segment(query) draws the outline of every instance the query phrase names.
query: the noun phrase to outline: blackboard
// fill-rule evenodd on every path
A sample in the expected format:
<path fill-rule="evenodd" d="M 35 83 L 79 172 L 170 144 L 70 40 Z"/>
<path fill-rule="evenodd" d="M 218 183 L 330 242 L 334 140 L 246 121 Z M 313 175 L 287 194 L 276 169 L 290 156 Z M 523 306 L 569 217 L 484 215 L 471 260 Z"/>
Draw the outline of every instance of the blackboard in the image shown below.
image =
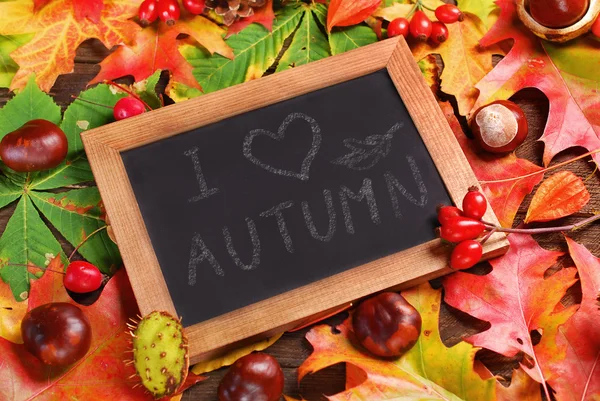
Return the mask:
<path fill-rule="evenodd" d="M 173 302 L 186 325 L 195 324 L 434 239 L 437 204 L 451 204 L 450 196 L 386 68 L 376 72 L 123 152 L 122 159 Z M 213 112 L 218 113 L 228 104 L 214 104 Z"/>

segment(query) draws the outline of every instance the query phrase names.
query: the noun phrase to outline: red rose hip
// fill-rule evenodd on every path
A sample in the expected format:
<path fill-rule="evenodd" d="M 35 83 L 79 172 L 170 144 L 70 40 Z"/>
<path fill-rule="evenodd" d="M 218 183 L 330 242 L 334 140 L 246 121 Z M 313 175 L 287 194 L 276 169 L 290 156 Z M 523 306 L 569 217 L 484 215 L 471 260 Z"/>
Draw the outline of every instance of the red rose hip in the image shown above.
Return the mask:
<path fill-rule="evenodd" d="M 463 212 L 466 217 L 472 218 L 478 220 L 482 219 L 487 209 L 487 202 L 483 194 L 474 187 L 470 188 L 468 192 L 463 199 Z"/>
<path fill-rule="evenodd" d="M 400 295 L 392 292 L 385 292 L 364 301 L 358 306 L 352 317 L 352 326 L 357 339 L 363 347 L 375 355 L 382 357 L 398 357 L 406 352 L 416 344 L 420 334 L 422 321 L 419 312 Z"/>
<path fill-rule="evenodd" d="M 480 261 L 483 253 L 482 244 L 474 240 L 467 240 L 458 244 L 454 249 L 451 255 L 450 265 L 453 269 L 460 270 L 467 269 L 473 266 Z"/>
<path fill-rule="evenodd" d="M 84 313 L 77 306 L 67 303 L 50 303 L 42 305 L 27 312 L 21 323 L 21 332 L 25 347 L 44 364 L 61 367 L 70 365 L 82 358 L 89 350 L 92 336 L 90 323 Z"/>
<path fill-rule="evenodd" d="M 16 130 L 6 135 L 0 143 L 0 157 L 6 166 L 18 172 L 30 172 L 46 170 L 57 166 L 65 159 L 68 149 L 68 142 L 65 134 L 58 126 L 49 121 L 41 119 L 29 121 Z"/>
<path fill-rule="evenodd" d="M 409 29 L 412 36 L 416 39 L 420 41 L 426 41 L 430 37 L 432 30 L 432 22 L 423 11 L 417 11 L 412 18 L 410 24 Z"/>
<path fill-rule="evenodd" d="M 282 394 L 284 383 L 284 376 L 281 368 L 277 360 L 268 354 L 260 353 L 253 353 L 237 360 L 231 367 L 221 381 L 218 390 L 218 401 L 279 401 Z"/>
<path fill-rule="evenodd" d="M 401 35 L 406 38 L 408 35 L 410 22 L 405 18 L 396 18 L 390 22 L 387 29 L 387 34 L 389 38 Z"/>
<path fill-rule="evenodd" d="M 457 243 L 467 240 L 476 238 L 484 232 L 485 226 L 481 221 L 465 217 L 456 217 L 449 220 L 447 223 L 443 224 L 440 230 L 440 237 L 445 240 L 450 242 Z"/>
<path fill-rule="evenodd" d="M 436 8 L 435 13 L 436 18 L 441 22 L 446 24 L 450 24 L 454 23 L 458 21 L 464 21 L 464 15 L 456 5 L 450 4 L 445 4 Z"/>

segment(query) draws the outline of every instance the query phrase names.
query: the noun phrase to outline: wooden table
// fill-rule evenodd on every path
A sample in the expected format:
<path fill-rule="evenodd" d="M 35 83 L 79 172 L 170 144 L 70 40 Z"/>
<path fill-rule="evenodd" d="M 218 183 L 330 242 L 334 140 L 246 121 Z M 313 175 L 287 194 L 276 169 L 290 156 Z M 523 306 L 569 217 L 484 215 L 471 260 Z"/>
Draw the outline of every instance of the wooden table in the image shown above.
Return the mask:
<path fill-rule="evenodd" d="M 323 394 L 331 395 L 344 389 L 344 365 L 336 365 L 304 379 L 298 386 L 297 381 L 297 367 L 311 354 L 311 347 L 304 338 L 308 328 L 294 333 L 287 333 L 267 351 L 278 359 L 286 375 L 285 393 L 294 396 L 301 394 L 308 400 L 324 400 Z M 77 95 L 99 71 L 98 63 L 109 53 L 99 41 L 91 40 L 86 42 L 78 49 L 73 74 L 60 76 L 51 92 L 54 99 L 63 109 L 72 101 L 71 95 Z M 543 144 L 536 141 L 542 134 L 548 114 L 548 101 L 542 93 L 532 88 L 518 93 L 512 100 L 521 105 L 527 115 L 530 131 L 526 143 L 517 150 L 517 155 L 541 165 Z M 440 326 L 442 338 L 448 347 L 455 344 L 463 337 L 487 329 L 488 324 L 471 318 L 465 314 L 451 308 L 444 304 L 441 311 Z M 600 175 L 595 173 L 594 166 L 587 158 L 560 169 L 568 169 L 584 179 L 591 196 L 589 204 L 580 212 L 573 216 L 555 222 L 543 224 L 547 226 L 569 224 L 591 215 L 592 211 L 600 211 Z M 223 369 L 208 374 L 209 379 L 187 391 L 182 400 L 211 401 L 216 399 L 216 390 L 220 380 L 227 370 Z M 512 368 L 516 367 L 520 358 L 505 358 L 489 351 L 482 350 L 477 355 L 493 372 L 509 379 Z M 574 240 L 585 245 L 595 256 L 600 256 L 600 224 L 596 223 L 579 231 L 569 234 Z M 566 251 L 566 245 L 561 234 L 548 234 L 535 236 L 540 244 L 547 249 Z M 4 231 L 5 225 L 15 209 L 15 203 L 0 210 L 0 231 Z M 583 149 L 568 150 L 556 157 L 553 163 L 584 153 Z M 567 304 L 580 301 L 580 290 L 572 288 L 564 301 Z M 532 195 L 525 199 L 516 219 L 515 226 L 523 220 Z M 0 89 L 0 105 L 4 105 L 11 96 L 6 89 Z M 331 324 L 341 323 L 346 314 L 340 314 L 325 321 Z M 573 261 L 567 256 L 560 261 L 559 266 L 571 266 Z M 482 274 L 488 267 L 482 265 L 474 269 Z M 63 244 L 68 251 L 72 247 L 63 240 Z M 441 94 L 443 100 L 451 100 L 446 96 Z M 439 279 L 432 283 L 439 287 Z M 63 238 L 52 228 L 53 233 L 58 234 L 57 238 Z M 466 126 L 464 117 L 461 122 Z"/>

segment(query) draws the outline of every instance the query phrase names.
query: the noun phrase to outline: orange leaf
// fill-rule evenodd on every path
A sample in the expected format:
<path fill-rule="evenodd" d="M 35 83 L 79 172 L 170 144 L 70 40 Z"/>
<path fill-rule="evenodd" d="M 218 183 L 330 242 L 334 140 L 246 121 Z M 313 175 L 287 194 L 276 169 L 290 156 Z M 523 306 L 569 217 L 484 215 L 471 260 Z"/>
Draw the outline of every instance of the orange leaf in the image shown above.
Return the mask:
<path fill-rule="evenodd" d="M 258 23 L 264 26 L 267 30 L 271 31 L 273 23 L 275 16 L 273 9 L 273 0 L 268 0 L 266 4 L 262 7 L 255 10 L 253 15 L 249 17 L 239 19 L 230 26 L 229 26 L 226 37 L 227 38 L 242 31 L 243 29 L 252 23 Z"/>
<path fill-rule="evenodd" d="M 576 270 L 572 268 L 562 269 L 545 279 L 545 272 L 556 263 L 562 252 L 547 251 L 540 247 L 530 235 L 508 235 L 511 248 L 507 254 L 490 262 L 493 269 L 488 275 L 480 276 L 462 272 L 458 272 L 445 278 L 443 284 L 446 292 L 445 301 L 450 305 L 479 319 L 490 322 L 491 326 L 488 330 L 465 339 L 476 346 L 483 347 L 509 357 L 522 352 L 524 356 L 521 366 L 532 378 L 541 383 L 546 383 L 551 376 L 546 366 L 540 364 L 538 357 L 538 348 L 533 343 L 530 333 L 539 330 L 542 334 L 542 341 L 573 315 L 575 309 L 571 308 L 564 309 L 560 303 L 568 288 L 576 282 L 575 276 Z M 564 353 L 554 347 L 555 357 L 564 357 Z"/>
<path fill-rule="evenodd" d="M 73 72 L 75 52 L 78 46 L 84 41 L 90 38 L 97 38 L 109 49 L 118 44 L 127 41 L 140 29 L 138 25 L 129 19 L 137 14 L 140 2 L 136 0 L 117 0 L 106 2 L 101 10 L 99 20 L 95 22 L 98 15 L 98 2 L 95 0 L 91 2 L 80 0 L 51 1 L 43 6 L 37 13 L 33 13 L 34 5 L 32 0 L 21 0 L 8 2 L 0 2 L 0 35 L 14 35 L 28 33 L 36 33 L 32 40 L 11 53 L 11 57 L 20 67 L 10 85 L 11 90 L 23 88 L 32 72 L 36 74 L 36 82 L 42 90 L 49 92 L 58 75 Z"/>
<path fill-rule="evenodd" d="M 9 285 L 0 280 L 0 336 L 12 342 L 20 344 L 22 343 L 20 328 L 21 322 L 23 317 L 27 311 L 27 301 L 17 302 L 12 294 L 12 292 Z"/>
<path fill-rule="evenodd" d="M 590 196 L 582 180 L 570 171 L 562 171 L 551 176 L 542 183 L 535 194 L 532 200 L 525 219 L 525 223 L 536 222 L 545 222 L 567 216 L 577 212 L 588 203 Z"/>
<path fill-rule="evenodd" d="M 582 302 L 577 311 L 566 323 L 550 334 L 549 338 L 544 342 L 545 333 L 539 346 L 544 351 L 539 353 L 540 362 L 548 366 L 553 377 L 549 382 L 557 393 L 556 399 L 562 401 L 591 401 L 600 399 L 600 326 L 598 322 L 600 318 L 600 311 L 598 307 L 597 298 L 600 287 L 600 260 L 592 255 L 586 248 L 567 237 L 569 252 L 577 267 L 582 289 Z"/>
<path fill-rule="evenodd" d="M 377 9 L 381 2 L 381 0 L 331 0 L 327 14 L 327 30 L 329 33 L 334 26 L 348 26 L 357 24 L 365 20 Z"/>
<path fill-rule="evenodd" d="M 528 376 L 527 373 L 520 368 L 513 371 L 509 387 L 506 387 L 498 382 L 496 387 L 497 389 L 497 401 L 542 401 L 542 397 L 540 391 L 539 384 Z"/>
<path fill-rule="evenodd" d="M 21 345 L 14 344 L 0 337 L 0 355 L 2 355 L 2 369 L 0 369 L 0 400 L 22 400 L 35 398 L 37 400 L 57 400 L 80 399 L 133 401 L 153 399 L 140 387 L 132 389 L 137 382 L 136 378 L 129 378 L 136 371 L 131 365 L 127 366 L 124 361 L 129 346 L 126 324 L 129 318 L 134 318 L 138 312 L 134 296 L 124 269 L 120 269 L 110 280 L 104 288 L 99 299 L 89 307 L 79 305 L 90 321 L 92 329 L 92 344 L 85 357 L 71 366 L 64 368 L 49 367 L 44 365 Z M 74 304 L 62 284 L 62 275 L 47 271 L 41 279 L 32 282 L 29 303 L 30 309 L 49 302 L 68 302 Z M 48 269 L 62 271 L 63 267 L 60 262 L 60 258 L 54 258 Z M 192 375 L 192 380 L 186 384 L 203 380 L 202 377 Z"/>
<path fill-rule="evenodd" d="M 146 79 L 158 69 L 169 70 L 175 81 L 180 82 L 190 87 L 201 89 L 192 72 L 193 68 L 179 52 L 177 37 L 181 34 L 189 35 L 208 50 L 211 54 L 215 52 L 229 58 L 233 58 L 233 51 L 225 42 L 221 36 L 226 32 L 217 25 L 202 16 L 192 16 L 183 18 L 170 27 L 165 24 L 152 25 L 138 32 L 132 45 L 122 45 L 115 51 L 101 62 L 101 72 L 89 83 L 92 84 L 132 74 L 137 82 Z"/>
<path fill-rule="evenodd" d="M 455 115 L 451 105 L 447 102 L 441 102 L 440 105 L 471 167 L 480 181 L 486 181 L 498 179 L 515 177 L 542 170 L 542 168 L 524 159 L 517 158 L 514 152 L 504 156 L 498 156 L 482 151 L 463 133 L 462 128 Z M 516 214 L 523 200 L 543 178 L 543 174 L 537 174 L 530 177 L 514 181 L 498 183 L 483 184 L 482 188 L 491 206 L 503 227 L 511 227 Z"/>

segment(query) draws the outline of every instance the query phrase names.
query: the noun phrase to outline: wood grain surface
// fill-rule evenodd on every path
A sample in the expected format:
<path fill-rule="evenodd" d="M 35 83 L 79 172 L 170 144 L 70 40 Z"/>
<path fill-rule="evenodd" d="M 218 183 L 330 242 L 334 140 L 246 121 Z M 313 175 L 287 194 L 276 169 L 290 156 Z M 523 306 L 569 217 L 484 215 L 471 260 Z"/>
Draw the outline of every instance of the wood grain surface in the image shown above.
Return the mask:
<path fill-rule="evenodd" d="M 266 351 L 278 359 L 286 376 L 285 393 L 294 396 L 302 395 L 306 400 L 325 400 L 324 395 L 335 393 L 344 389 L 344 365 L 338 365 L 324 370 L 304 379 L 301 383 L 297 384 L 297 368 L 311 352 L 310 346 L 304 337 L 309 328 L 292 333 L 286 333 L 282 338 Z M 81 92 L 100 69 L 96 64 L 109 53 L 98 41 L 92 40 L 86 42 L 78 49 L 74 74 L 59 77 L 51 93 L 58 104 L 64 109 L 71 101 L 71 95 Z M 530 130 L 527 140 L 517 151 L 517 155 L 541 166 L 543 145 L 536 140 L 542 135 L 548 113 L 548 101 L 542 93 L 534 89 L 529 89 L 517 93 L 512 99 L 523 108 L 528 119 Z M 568 224 L 590 216 L 593 211 L 600 211 L 600 176 L 596 173 L 594 164 L 589 162 L 589 157 L 554 171 L 570 170 L 586 181 L 586 185 L 591 195 L 591 201 L 578 214 L 550 223 L 536 224 L 537 227 Z M 447 346 L 455 345 L 461 338 L 486 329 L 489 323 L 476 320 L 444 304 L 441 311 L 440 322 L 441 337 Z M 217 399 L 216 392 L 220 380 L 227 370 L 221 369 L 206 375 L 210 378 L 185 392 L 183 401 L 213 401 Z M 505 378 L 510 377 L 511 369 L 517 365 L 519 357 L 508 359 L 488 351 L 482 350 L 476 356 L 495 373 Z M 583 244 L 596 256 L 600 256 L 600 224 L 596 223 L 568 235 L 576 241 Z M 567 247 L 562 235 L 558 233 L 535 236 L 536 240 L 545 248 L 566 251 Z M 7 222 L 14 210 L 14 203 L 0 210 L 0 232 L 3 232 Z M 585 152 L 583 149 L 571 149 L 560 154 L 553 160 L 554 164 Z M 580 289 L 575 285 L 564 299 L 565 305 L 581 300 Z M 532 195 L 529 195 L 523 203 L 516 218 L 515 226 L 523 220 Z M 13 96 L 5 89 L 0 89 L 0 107 Z M 331 324 L 340 323 L 346 314 L 342 313 L 324 322 Z M 475 268 L 475 273 L 484 273 L 490 269 L 485 263 Z M 574 263 L 566 256 L 560 260 L 559 266 L 570 266 Z M 54 233 L 68 251 L 70 247 L 57 231 L 51 228 Z M 439 286 L 439 281 L 433 280 L 433 286 Z"/>

